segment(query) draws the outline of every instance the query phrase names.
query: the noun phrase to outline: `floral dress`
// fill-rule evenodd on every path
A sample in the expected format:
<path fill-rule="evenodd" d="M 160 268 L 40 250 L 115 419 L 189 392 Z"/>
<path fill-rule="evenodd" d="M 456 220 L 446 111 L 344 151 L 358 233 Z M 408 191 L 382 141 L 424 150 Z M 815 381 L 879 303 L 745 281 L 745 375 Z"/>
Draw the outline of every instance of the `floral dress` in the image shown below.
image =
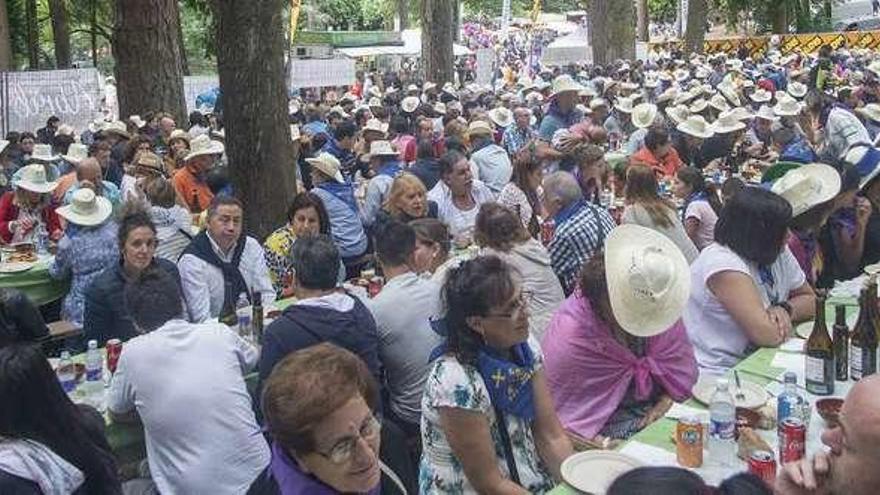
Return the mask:
<path fill-rule="evenodd" d="M 466 494 L 477 493 L 468 480 L 460 462 L 454 455 L 440 424 L 439 409 L 446 407 L 478 412 L 486 417 L 489 422 L 498 468 L 504 477 L 509 477 L 503 444 L 498 431 L 496 417 L 484 381 L 475 367 L 462 365 L 455 357 L 444 355 L 436 361 L 429 374 L 423 399 L 421 424 L 423 451 L 419 476 L 420 494 Z M 542 493 L 554 488 L 554 481 L 539 457 L 530 422 L 507 415 L 507 427 L 513 453 L 522 486 L 531 493 Z M 529 344 L 535 357 L 535 369 L 540 369 L 543 364 L 543 356 L 537 343 L 530 338 Z"/>
<path fill-rule="evenodd" d="M 296 236 L 292 229 L 289 225 L 285 225 L 272 233 L 264 242 L 264 250 L 266 262 L 269 269 L 269 276 L 276 293 L 280 295 L 284 287 L 285 281 L 291 278 L 293 274 L 292 263 L 290 256 L 293 246 L 296 240 Z"/>

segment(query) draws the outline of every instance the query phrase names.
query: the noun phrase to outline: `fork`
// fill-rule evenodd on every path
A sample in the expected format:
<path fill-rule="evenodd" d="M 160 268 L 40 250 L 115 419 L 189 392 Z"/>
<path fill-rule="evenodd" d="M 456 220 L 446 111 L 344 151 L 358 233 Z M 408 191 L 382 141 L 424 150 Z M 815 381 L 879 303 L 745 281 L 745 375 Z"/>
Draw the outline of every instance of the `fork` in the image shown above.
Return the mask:
<path fill-rule="evenodd" d="M 740 378 L 737 370 L 734 370 L 734 374 L 737 390 L 735 396 L 736 400 L 740 402 L 745 402 L 746 398 L 742 391 Z"/>

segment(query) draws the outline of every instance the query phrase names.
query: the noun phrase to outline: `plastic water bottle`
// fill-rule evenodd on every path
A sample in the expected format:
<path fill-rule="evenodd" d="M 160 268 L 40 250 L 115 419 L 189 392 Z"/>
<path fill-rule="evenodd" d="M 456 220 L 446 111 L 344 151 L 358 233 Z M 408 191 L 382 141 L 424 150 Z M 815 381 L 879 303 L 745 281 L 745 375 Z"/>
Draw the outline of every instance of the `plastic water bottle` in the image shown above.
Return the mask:
<path fill-rule="evenodd" d="M 104 402 L 103 361 L 103 357 L 100 350 L 98 349 L 96 340 L 89 340 L 86 358 L 85 383 L 82 391 L 85 396 L 85 402 L 99 411 L 104 412 Z"/>
<path fill-rule="evenodd" d="M 40 224 L 37 229 L 36 236 L 36 249 L 38 254 L 47 254 L 49 251 L 49 236 L 46 228 L 44 225 Z"/>
<path fill-rule="evenodd" d="M 710 405 L 709 442 L 709 458 L 712 462 L 728 467 L 734 463 L 736 447 L 735 438 L 735 427 L 736 423 L 735 412 L 735 403 L 729 388 L 729 381 L 725 378 L 719 378 L 716 383 L 716 389 L 712 396 Z"/>
<path fill-rule="evenodd" d="M 791 371 L 784 374 L 784 389 L 777 399 L 777 424 L 781 426 L 784 420 L 790 417 L 794 417 L 804 420 L 802 416 L 804 405 L 806 401 L 804 397 L 800 395 L 797 389 L 797 375 Z"/>
<path fill-rule="evenodd" d="M 245 293 L 240 293 L 236 306 L 236 311 L 239 335 L 244 338 L 251 338 L 251 313 L 249 301 Z"/>
<path fill-rule="evenodd" d="M 71 360 L 70 352 L 65 350 L 61 352 L 59 364 L 57 370 L 57 375 L 60 383 L 64 391 L 69 394 L 73 392 L 76 388 L 76 375 L 75 368 Z"/>

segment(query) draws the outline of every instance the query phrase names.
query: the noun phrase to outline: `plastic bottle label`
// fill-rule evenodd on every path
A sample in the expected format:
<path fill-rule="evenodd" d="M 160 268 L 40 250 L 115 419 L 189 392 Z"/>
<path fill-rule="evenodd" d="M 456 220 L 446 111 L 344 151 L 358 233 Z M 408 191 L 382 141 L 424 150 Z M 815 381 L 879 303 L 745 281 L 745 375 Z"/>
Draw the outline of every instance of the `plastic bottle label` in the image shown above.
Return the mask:
<path fill-rule="evenodd" d="M 862 378 L 862 350 L 860 346 L 855 345 L 851 344 L 850 347 L 849 362 L 850 360 L 850 372 L 852 380 L 858 380 Z"/>
<path fill-rule="evenodd" d="M 735 431 L 735 421 L 720 421 L 716 419 L 711 419 L 709 425 L 709 430 L 710 438 L 714 439 L 729 440 L 733 440 Z"/>
<path fill-rule="evenodd" d="M 807 356 L 805 366 L 805 376 L 807 388 L 813 393 L 823 394 L 830 392 L 825 381 L 825 376 L 833 376 L 832 372 L 826 373 L 826 366 L 833 369 L 833 363 L 820 358 Z"/>

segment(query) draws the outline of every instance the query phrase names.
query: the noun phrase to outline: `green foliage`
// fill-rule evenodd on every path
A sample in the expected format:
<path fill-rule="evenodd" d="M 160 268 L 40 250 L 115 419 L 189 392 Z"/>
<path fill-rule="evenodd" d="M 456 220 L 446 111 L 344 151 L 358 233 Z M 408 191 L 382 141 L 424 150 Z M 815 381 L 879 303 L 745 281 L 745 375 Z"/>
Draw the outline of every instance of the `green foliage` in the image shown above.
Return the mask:
<path fill-rule="evenodd" d="M 830 7 L 832 3 L 841 3 L 839 0 L 714 0 L 714 7 L 723 13 L 729 25 L 735 26 L 743 17 L 748 17 L 755 25 L 757 33 L 768 33 L 777 31 L 774 26 L 786 25 L 786 30 L 791 30 L 798 33 L 819 32 L 831 30 Z"/>
<path fill-rule="evenodd" d="M 678 0 L 648 0 L 648 5 L 649 19 L 654 22 L 674 22 L 677 16 Z"/>
<path fill-rule="evenodd" d="M 502 0 L 461 0 L 465 10 L 465 14 L 472 17 L 482 15 L 492 17 L 496 17 L 501 15 L 502 7 Z M 555 13 L 563 13 L 569 11 L 585 9 L 583 0 L 542 0 L 542 12 Z M 513 16 L 528 16 L 531 12 L 534 5 L 534 0 L 511 0 L 511 8 Z"/>

